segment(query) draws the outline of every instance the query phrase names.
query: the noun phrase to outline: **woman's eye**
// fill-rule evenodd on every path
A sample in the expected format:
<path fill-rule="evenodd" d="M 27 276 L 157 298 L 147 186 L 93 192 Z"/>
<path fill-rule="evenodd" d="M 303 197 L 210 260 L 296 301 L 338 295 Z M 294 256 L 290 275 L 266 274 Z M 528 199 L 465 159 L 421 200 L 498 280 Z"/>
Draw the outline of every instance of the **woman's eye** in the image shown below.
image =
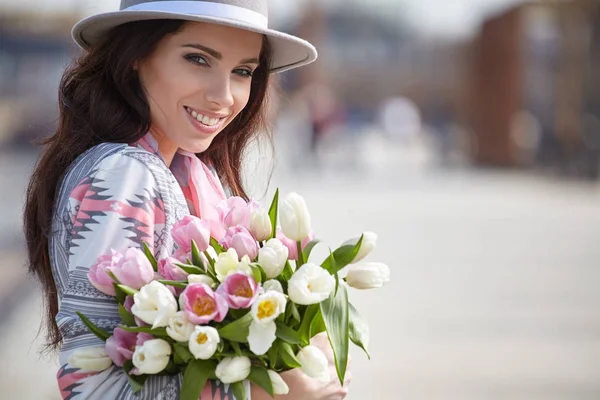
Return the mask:
<path fill-rule="evenodd" d="M 185 57 L 188 61 L 195 64 L 205 66 L 203 65 L 208 65 L 208 63 L 205 58 L 199 55 L 189 55 Z"/>
<path fill-rule="evenodd" d="M 253 71 L 248 69 L 237 69 L 233 72 L 240 76 L 245 77 L 252 77 L 253 73 Z"/>

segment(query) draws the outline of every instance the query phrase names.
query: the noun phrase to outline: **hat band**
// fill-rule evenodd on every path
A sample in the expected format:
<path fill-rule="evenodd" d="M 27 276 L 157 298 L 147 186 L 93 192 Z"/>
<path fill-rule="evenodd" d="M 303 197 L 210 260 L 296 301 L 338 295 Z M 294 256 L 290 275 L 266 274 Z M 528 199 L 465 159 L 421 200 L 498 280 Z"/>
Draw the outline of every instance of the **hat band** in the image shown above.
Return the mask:
<path fill-rule="evenodd" d="M 123 11 L 153 11 L 197 15 L 234 20 L 255 26 L 259 28 L 268 29 L 268 18 L 261 13 L 237 6 L 212 2 L 194 1 L 157 1 L 142 3 L 125 8 Z"/>

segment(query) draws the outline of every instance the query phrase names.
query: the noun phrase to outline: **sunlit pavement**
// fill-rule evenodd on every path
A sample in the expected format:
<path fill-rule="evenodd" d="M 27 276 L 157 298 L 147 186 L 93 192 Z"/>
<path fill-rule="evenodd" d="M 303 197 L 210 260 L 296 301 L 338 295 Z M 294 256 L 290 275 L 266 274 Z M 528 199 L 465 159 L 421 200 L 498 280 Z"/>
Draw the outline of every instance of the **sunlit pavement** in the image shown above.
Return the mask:
<path fill-rule="evenodd" d="M 310 168 L 301 172 L 281 167 L 272 180 L 269 194 L 277 185 L 284 191 L 295 190 L 304 196 L 311 211 L 315 233 L 332 247 L 365 229 L 379 233 L 378 247 L 369 259 L 388 263 L 392 271 L 392 283 L 378 291 L 350 292 L 354 303 L 371 325 L 371 360 L 353 349 L 351 400 L 368 399 L 451 400 L 595 400 L 600 398 L 600 190 L 597 186 L 495 171 L 444 171 L 425 167 L 415 152 L 397 153 L 384 146 L 377 151 L 378 161 L 360 169 L 364 154 L 355 155 L 355 169 L 342 171 L 329 164 L 325 172 Z M 33 343 L 40 316 L 39 290 L 28 285 L 17 308 L 2 320 L 4 346 L 0 350 L 2 399 L 56 399 L 55 365 L 37 360 L 35 352 L 39 342 Z M 22 267 L 1 257 L 2 271 Z M 325 248 L 315 249 L 315 259 L 324 254 Z"/>

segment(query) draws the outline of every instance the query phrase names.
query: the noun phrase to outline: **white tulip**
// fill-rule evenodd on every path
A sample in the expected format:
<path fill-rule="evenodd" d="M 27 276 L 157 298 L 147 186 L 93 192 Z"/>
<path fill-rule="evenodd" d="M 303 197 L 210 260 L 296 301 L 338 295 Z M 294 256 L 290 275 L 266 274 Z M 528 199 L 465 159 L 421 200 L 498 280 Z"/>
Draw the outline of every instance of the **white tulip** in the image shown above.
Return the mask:
<path fill-rule="evenodd" d="M 220 339 L 218 332 L 214 327 L 208 326 L 196 326 L 189 340 L 189 349 L 196 359 L 208 360 L 213 356 L 217 349 Z"/>
<path fill-rule="evenodd" d="M 236 357 L 226 357 L 217 365 L 215 373 L 218 379 L 225 384 L 229 384 L 242 381 L 249 376 L 251 369 L 251 360 L 247 357 L 240 356 Z"/>
<path fill-rule="evenodd" d="M 360 261 L 366 257 L 375 248 L 377 240 L 377 235 L 373 232 L 363 232 L 363 239 L 361 245 L 357 254 L 351 263 L 356 263 Z M 357 238 L 350 239 L 344 242 L 342 245 L 350 245 L 355 246 L 360 238 L 361 237 L 355 237 Z"/>
<path fill-rule="evenodd" d="M 167 335 L 176 341 L 181 342 L 186 342 L 189 340 L 192 333 L 194 331 L 195 325 L 191 323 L 188 319 L 184 311 L 178 311 L 169 319 L 169 323 L 166 329 Z"/>
<path fill-rule="evenodd" d="M 210 277 L 208 275 L 200 274 L 191 274 L 187 276 L 188 282 L 189 283 L 204 283 L 213 288 L 216 286 L 216 282 Z"/>
<path fill-rule="evenodd" d="M 309 235 L 311 228 L 311 219 L 304 199 L 296 193 L 289 193 L 280 204 L 280 222 L 283 233 L 286 237 L 295 241 L 301 241 Z"/>
<path fill-rule="evenodd" d="M 289 249 L 278 239 L 274 238 L 267 241 L 264 247 L 260 248 L 258 254 L 258 262 L 265 272 L 268 279 L 274 278 L 280 275 L 284 268 L 289 254 Z"/>
<path fill-rule="evenodd" d="M 141 374 L 156 374 L 164 370 L 168 364 L 171 353 L 171 347 L 168 342 L 162 339 L 152 339 L 146 341 L 140 346 L 136 346 L 133 356 L 132 361 L 134 365 L 138 369 Z"/>
<path fill-rule="evenodd" d="M 265 291 L 276 291 L 282 293 L 284 293 L 283 287 L 279 281 L 275 279 L 270 279 L 266 281 L 265 281 L 262 286 Z"/>
<path fill-rule="evenodd" d="M 230 272 L 230 274 L 237 272 L 242 272 L 249 276 L 253 276 L 253 273 L 251 265 L 252 262 L 248 255 L 244 255 L 240 261 L 237 265 L 237 270 Z"/>
<path fill-rule="evenodd" d="M 335 278 L 331 275 L 326 270 L 319 266 L 311 263 L 307 263 L 303 265 L 293 274 L 288 283 L 288 293 L 289 297 L 294 303 L 302 305 L 307 305 L 319 303 L 327 299 L 335 288 Z"/>
<path fill-rule="evenodd" d="M 276 291 L 266 291 L 258 296 L 256 300 L 251 307 L 251 315 L 256 322 L 265 324 L 274 321 L 279 315 L 285 311 L 286 303 L 286 297 L 282 292 Z"/>
<path fill-rule="evenodd" d="M 96 372 L 105 370 L 111 366 L 112 362 L 106 353 L 104 347 L 86 347 L 75 350 L 69 357 L 67 362 L 71 366 L 86 371 L 94 371 Z"/>
<path fill-rule="evenodd" d="M 217 275 L 217 279 L 222 283 L 228 275 L 237 271 L 239 260 L 237 252 L 234 248 L 230 248 L 225 252 L 220 253 L 215 263 L 215 271 Z"/>
<path fill-rule="evenodd" d="M 153 281 L 142 287 L 139 292 L 134 295 L 134 304 L 131 309 L 132 313 L 146 323 L 152 325 L 153 329 L 159 327 L 166 327 L 169 323 L 169 319 L 178 311 L 177 302 L 174 296 L 166 286 L 157 281 Z"/>
<path fill-rule="evenodd" d="M 272 233 L 272 227 L 270 219 L 267 210 L 261 208 L 252 213 L 250 220 L 249 227 L 250 232 L 251 232 L 256 240 L 260 242 L 269 239 Z"/>
<path fill-rule="evenodd" d="M 331 378 L 330 375 L 328 361 L 324 353 L 317 347 L 313 345 L 308 345 L 300 350 L 296 356 L 301 365 L 301 369 L 305 374 L 322 382 L 329 382 Z"/>
<path fill-rule="evenodd" d="M 346 280 L 349 286 L 358 289 L 366 289 L 379 288 L 381 287 L 390 280 L 390 269 L 386 264 L 377 262 L 365 262 L 361 263 L 350 265 Z"/>
<path fill-rule="evenodd" d="M 280 375 L 276 372 L 272 370 L 267 370 L 270 379 L 272 384 L 274 394 L 279 395 L 287 395 L 289 392 L 289 388 L 287 384 Z"/>
<path fill-rule="evenodd" d="M 262 355 L 266 353 L 276 339 L 276 329 L 275 318 L 285 311 L 286 303 L 286 299 L 284 294 L 278 291 L 268 291 L 259 295 L 257 299 L 253 304 L 250 310 L 253 320 L 249 328 L 248 341 L 250 349 L 255 355 Z"/>

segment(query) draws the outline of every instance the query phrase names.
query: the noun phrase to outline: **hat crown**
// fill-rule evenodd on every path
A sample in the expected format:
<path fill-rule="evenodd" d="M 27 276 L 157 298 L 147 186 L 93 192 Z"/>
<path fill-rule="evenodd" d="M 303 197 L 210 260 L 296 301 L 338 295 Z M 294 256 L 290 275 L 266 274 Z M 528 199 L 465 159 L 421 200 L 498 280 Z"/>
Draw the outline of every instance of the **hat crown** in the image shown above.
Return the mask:
<path fill-rule="evenodd" d="M 147 3 L 167 3 L 171 2 L 184 3 L 212 3 L 233 6 L 242 8 L 262 14 L 264 17 L 268 17 L 268 5 L 266 0 L 185 0 L 187 1 L 172 0 L 121 0 L 120 6 L 120 10 L 124 10 L 131 7 Z"/>

